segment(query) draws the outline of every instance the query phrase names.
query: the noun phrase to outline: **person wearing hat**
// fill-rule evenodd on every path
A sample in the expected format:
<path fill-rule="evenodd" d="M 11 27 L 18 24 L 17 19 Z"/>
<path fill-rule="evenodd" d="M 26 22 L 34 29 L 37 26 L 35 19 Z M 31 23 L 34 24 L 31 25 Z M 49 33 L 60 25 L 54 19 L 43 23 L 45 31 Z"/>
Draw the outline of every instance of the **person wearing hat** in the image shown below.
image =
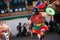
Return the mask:
<path fill-rule="evenodd" d="M 48 26 L 46 25 L 45 25 L 42 15 L 38 10 L 38 9 L 34 7 L 32 10 L 33 14 L 30 18 L 30 26 L 32 22 L 33 24 L 33 26 L 31 26 L 30 31 L 33 33 L 37 34 L 37 35 L 39 38 L 39 40 L 43 40 L 44 38 L 45 32 L 49 30 Z"/>

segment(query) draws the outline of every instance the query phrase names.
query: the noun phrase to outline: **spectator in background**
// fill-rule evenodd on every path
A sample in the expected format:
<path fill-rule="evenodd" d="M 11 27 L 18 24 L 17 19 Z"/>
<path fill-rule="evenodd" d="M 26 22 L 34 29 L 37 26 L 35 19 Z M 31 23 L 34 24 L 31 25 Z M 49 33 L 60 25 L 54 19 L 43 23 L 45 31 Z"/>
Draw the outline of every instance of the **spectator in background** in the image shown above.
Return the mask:
<path fill-rule="evenodd" d="M 21 27 L 22 29 L 21 23 L 21 21 L 17 27 L 17 31 L 18 31 L 17 37 L 20 36 L 21 32 Z"/>
<path fill-rule="evenodd" d="M 51 16 L 49 24 L 50 24 L 50 32 L 56 32 L 57 30 L 57 21 L 53 18 L 55 17 Z"/>
<path fill-rule="evenodd" d="M 30 27 L 29 23 L 27 23 L 25 24 L 27 32 L 26 35 L 28 35 L 30 31 L 29 32 Z"/>
<path fill-rule="evenodd" d="M 54 19 L 53 23 L 54 27 L 54 31 L 57 32 L 57 21 Z"/>
<path fill-rule="evenodd" d="M 57 33 L 60 34 L 60 23 L 57 23 Z"/>
<path fill-rule="evenodd" d="M 50 23 L 49 21 L 50 28 L 50 32 L 53 32 L 54 28 L 53 25 L 54 27 L 53 20 L 54 20 L 53 16 L 50 16 Z"/>
<path fill-rule="evenodd" d="M 47 22 L 45 17 L 43 17 L 44 21 L 44 23 L 48 26 L 49 25 L 48 22 Z"/>
<path fill-rule="evenodd" d="M 26 26 L 25 24 L 27 23 L 24 23 L 21 29 L 22 35 L 23 36 L 25 36 L 27 31 Z"/>

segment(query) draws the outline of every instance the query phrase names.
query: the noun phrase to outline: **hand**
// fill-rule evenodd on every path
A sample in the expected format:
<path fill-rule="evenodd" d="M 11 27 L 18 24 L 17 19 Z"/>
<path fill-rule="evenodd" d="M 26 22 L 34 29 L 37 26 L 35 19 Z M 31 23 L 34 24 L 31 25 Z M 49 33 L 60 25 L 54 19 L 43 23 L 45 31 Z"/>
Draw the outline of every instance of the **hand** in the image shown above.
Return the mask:
<path fill-rule="evenodd" d="M 41 35 L 45 35 L 45 33 L 43 32 L 41 32 Z"/>

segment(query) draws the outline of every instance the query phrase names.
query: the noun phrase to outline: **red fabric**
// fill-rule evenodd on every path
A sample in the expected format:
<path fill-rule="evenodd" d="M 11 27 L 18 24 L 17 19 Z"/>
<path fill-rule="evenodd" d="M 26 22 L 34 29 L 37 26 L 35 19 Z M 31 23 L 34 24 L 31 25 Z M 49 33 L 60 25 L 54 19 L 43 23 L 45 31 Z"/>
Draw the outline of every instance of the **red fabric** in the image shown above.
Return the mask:
<path fill-rule="evenodd" d="M 0 37 L 5 30 L 4 29 L 0 29 Z"/>
<path fill-rule="evenodd" d="M 34 30 L 33 28 L 29 30 L 33 33 L 40 34 L 40 29 L 38 30 Z"/>
<path fill-rule="evenodd" d="M 0 31 L 0 37 L 2 35 L 2 31 Z"/>
<path fill-rule="evenodd" d="M 34 23 L 41 23 L 42 21 L 42 17 L 41 13 L 36 14 L 38 15 L 31 16 L 31 18 L 30 18 L 32 22 L 32 23 L 36 24 Z"/>
<path fill-rule="evenodd" d="M 50 30 L 49 29 L 48 26 L 45 25 L 41 27 L 40 30 L 43 29 L 46 31 Z"/>
<path fill-rule="evenodd" d="M 41 13 L 39 13 L 36 15 L 31 16 L 31 18 L 30 18 L 33 24 L 34 24 L 38 23 L 36 24 L 41 23 L 43 22 L 43 19 Z M 45 29 L 43 30 L 48 31 L 48 28 L 45 24 L 44 26 L 40 26 L 42 27 L 37 30 L 35 30 L 32 28 L 29 30 L 33 33 L 40 34 L 41 33 L 41 29 Z"/>
<path fill-rule="evenodd" d="M 2 35 L 3 31 L 4 30 L 0 30 L 0 37 Z"/>
<path fill-rule="evenodd" d="M 44 8 L 44 7 L 46 3 L 44 2 L 38 6 L 35 7 L 37 8 Z"/>
<path fill-rule="evenodd" d="M 49 30 L 48 28 L 49 27 L 45 25 L 43 26 L 39 29 L 38 30 L 34 30 L 33 28 L 29 30 L 33 33 L 40 34 L 42 29 L 46 30 L 45 31 L 45 32 Z"/>

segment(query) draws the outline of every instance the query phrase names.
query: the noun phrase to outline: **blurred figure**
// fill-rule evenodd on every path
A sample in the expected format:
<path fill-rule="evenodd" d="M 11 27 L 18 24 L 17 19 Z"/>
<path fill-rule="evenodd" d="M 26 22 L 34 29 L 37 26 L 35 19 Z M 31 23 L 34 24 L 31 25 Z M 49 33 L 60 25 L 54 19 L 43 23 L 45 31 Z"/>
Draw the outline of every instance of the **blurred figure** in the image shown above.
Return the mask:
<path fill-rule="evenodd" d="M 57 30 L 57 21 L 53 18 L 55 17 L 51 16 L 49 24 L 50 26 L 50 32 L 56 32 Z"/>
<path fill-rule="evenodd" d="M 29 28 L 30 30 L 30 26 L 29 23 L 26 23 L 25 27 L 26 26 L 27 33 L 25 34 L 28 35 L 30 33 Z"/>
<path fill-rule="evenodd" d="M 43 17 L 44 23 L 48 26 L 49 25 L 45 17 Z"/>
<path fill-rule="evenodd" d="M 54 27 L 54 31 L 57 32 L 57 27 L 58 29 L 57 25 L 57 21 L 54 19 L 53 23 Z"/>
<path fill-rule="evenodd" d="M 10 37 L 9 27 L 8 24 L 7 26 L 5 22 L 0 20 L 0 40 L 11 40 L 9 39 Z"/>
<path fill-rule="evenodd" d="M 18 32 L 17 37 L 21 35 L 21 29 L 22 27 L 20 22 L 18 26 L 17 25 L 17 30 Z"/>
<path fill-rule="evenodd" d="M 25 24 L 25 22 L 21 28 L 21 36 L 25 36 L 27 31 Z"/>
<path fill-rule="evenodd" d="M 57 23 L 57 33 L 60 34 L 60 23 Z"/>
<path fill-rule="evenodd" d="M 52 32 L 54 30 L 53 25 L 53 16 L 48 16 L 50 17 L 49 22 L 50 27 L 49 28 L 49 32 Z"/>
<path fill-rule="evenodd" d="M 39 12 L 37 8 L 33 8 L 32 10 L 33 14 L 30 18 L 30 22 L 29 20 L 31 26 L 32 23 L 32 27 L 30 29 L 31 33 L 33 33 L 37 34 L 37 35 L 39 39 L 40 40 L 44 40 L 44 38 L 45 32 L 49 30 L 48 26 L 46 25 L 45 24 L 43 20 L 42 14 Z"/>

